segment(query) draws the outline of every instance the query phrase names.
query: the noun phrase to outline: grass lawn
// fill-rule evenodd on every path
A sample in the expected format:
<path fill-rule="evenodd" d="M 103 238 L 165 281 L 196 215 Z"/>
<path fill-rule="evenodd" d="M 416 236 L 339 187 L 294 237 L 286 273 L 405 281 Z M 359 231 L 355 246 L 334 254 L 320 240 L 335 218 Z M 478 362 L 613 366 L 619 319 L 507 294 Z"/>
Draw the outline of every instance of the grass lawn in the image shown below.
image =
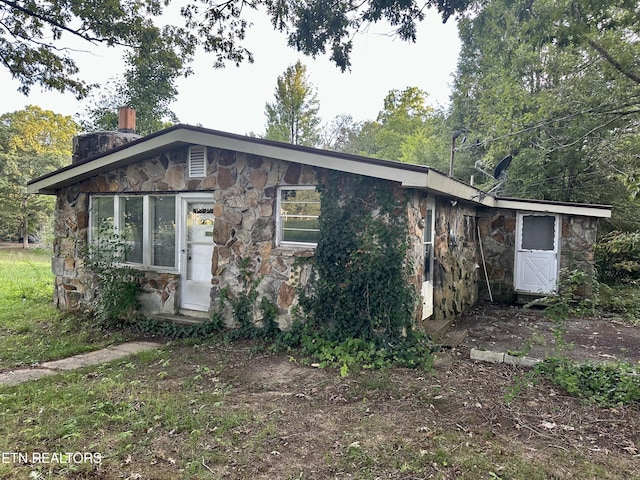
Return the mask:
<path fill-rule="evenodd" d="M 106 335 L 91 328 L 88 323 L 75 316 L 64 315 L 52 306 L 53 285 L 53 276 L 50 263 L 51 252 L 41 249 L 0 248 L 0 371 L 63 357 L 99 348 L 123 340 L 123 336 L 119 334 Z"/>

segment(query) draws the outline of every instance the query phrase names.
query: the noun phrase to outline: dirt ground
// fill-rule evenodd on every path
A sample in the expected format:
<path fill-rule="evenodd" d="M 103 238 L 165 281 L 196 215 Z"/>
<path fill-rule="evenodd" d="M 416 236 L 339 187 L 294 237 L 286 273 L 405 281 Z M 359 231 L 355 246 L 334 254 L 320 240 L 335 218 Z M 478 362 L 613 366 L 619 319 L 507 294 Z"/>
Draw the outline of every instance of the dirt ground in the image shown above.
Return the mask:
<path fill-rule="evenodd" d="M 447 353 L 454 362 L 429 373 L 398 368 L 387 372 L 357 372 L 342 380 L 335 371 L 315 369 L 281 355 L 266 354 L 246 355 L 236 348 L 226 351 L 226 367 L 218 373 L 219 380 L 231 387 L 234 406 L 250 409 L 254 418 L 269 418 L 272 434 L 260 440 L 261 455 L 248 451 L 249 461 L 206 466 L 216 478 L 292 478 L 495 479 L 520 478 L 543 479 L 640 479 L 640 405 L 604 408 L 573 398 L 544 380 L 528 381 L 525 368 L 471 361 L 469 349 L 480 347 L 504 351 L 529 348 L 529 355 L 536 356 L 553 351 L 552 323 L 538 311 L 489 304 L 479 305 L 459 319 L 458 325 L 471 329 L 465 343 Z M 579 359 L 638 361 L 640 329 L 605 319 L 570 319 L 566 339 L 573 345 L 568 354 Z M 212 360 L 222 353 L 210 349 L 199 352 Z M 248 438 L 255 433 L 250 427 L 242 431 Z"/>
<path fill-rule="evenodd" d="M 542 359 L 555 353 L 561 348 L 552 329 L 559 327 L 540 310 L 495 304 L 479 303 L 459 318 L 456 322 L 456 327 L 468 329 L 468 335 L 462 346 L 468 348 L 476 348 L 501 352 L 517 352 L 532 357 Z M 561 337 L 568 345 L 561 353 L 576 360 L 605 361 L 625 361 L 633 363 L 640 363 L 640 326 L 633 326 L 614 317 L 607 318 L 571 317 L 564 322 L 563 327 L 567 330 Z"/>

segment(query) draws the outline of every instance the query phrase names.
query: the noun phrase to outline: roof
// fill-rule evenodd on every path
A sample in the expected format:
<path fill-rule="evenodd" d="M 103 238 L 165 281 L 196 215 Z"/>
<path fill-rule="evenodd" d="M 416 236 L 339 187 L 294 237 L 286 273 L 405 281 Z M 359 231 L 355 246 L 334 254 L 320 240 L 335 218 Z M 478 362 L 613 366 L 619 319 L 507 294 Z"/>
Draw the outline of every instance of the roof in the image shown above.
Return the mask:
<path fill-rule="evenodd" d="M 30 181 L 27 186 L 29 193 L 54 194 L 59 190 L 101 173 L 125 166 L 167 150 L 183 146 L 200 145 L 235 151 L 312 166 L 325 168 L 398 182 L 405 187 L 425 190 L 481 205 L 492 207 L 555 213 L 563 213 L 608 218 L 611 214 L 611 206 L 565 203 L 515 199 L 503 199 L 485 194 L 478 189 L 428 166 L 403 163 L 295 145 L 240 135 L 194 126 L 179 124 L 131 142 L 104 153 L 70 165 Z"/>

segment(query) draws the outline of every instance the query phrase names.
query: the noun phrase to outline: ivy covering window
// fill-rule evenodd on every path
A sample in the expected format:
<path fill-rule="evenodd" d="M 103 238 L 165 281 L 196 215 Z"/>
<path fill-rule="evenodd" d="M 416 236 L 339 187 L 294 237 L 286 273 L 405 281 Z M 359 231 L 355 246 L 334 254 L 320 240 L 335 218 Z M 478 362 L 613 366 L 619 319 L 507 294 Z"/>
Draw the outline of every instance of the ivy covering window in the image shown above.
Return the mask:
<path fill-rule="evenodd" d="M 91 200 L 90 221 L 90 235 L 93 243 L 109 239 L 114 234 L 119 235 L 126 244 L 125 262 L 150 266 L 167 267 L 175 268 L 176 264 L 176 203 L 175 196 L 163 195 L 146 195 L 132 196 L 117 195 L 113 196 L 93 196 Z"/>
<path fill-rule="evenodd" d="M 278 243 L 294 244 L 315 246 L 319 239 L 320 193 L 316 191 L 316 186 L 284 187 L 279 189 L 278 204 Z"/>

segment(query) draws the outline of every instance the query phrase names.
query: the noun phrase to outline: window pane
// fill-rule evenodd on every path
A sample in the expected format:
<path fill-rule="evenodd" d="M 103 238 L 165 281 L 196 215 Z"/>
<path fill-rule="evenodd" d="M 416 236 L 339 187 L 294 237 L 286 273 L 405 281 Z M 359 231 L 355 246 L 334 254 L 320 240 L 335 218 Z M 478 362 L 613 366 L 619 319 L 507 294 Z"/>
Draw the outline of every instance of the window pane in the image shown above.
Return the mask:
<path fill-rule="evenodd" d="M 176 241 L 175 202 L 175 197 L 171 196 L 152 196 L 150 199 L 150 210 L 152 217 L 153 226 L 152 233 L 152 243 L 153 249 L 152 264 L 158 266 L 174 267 L 176 255 L 175 249 Z"/>
<path fill-rule="evenodd" d="M 293 242 L 317 243 L 319 238 L 319 222 L 317 218 L 307 218 L 296 216 L 283 216 L 283 240 Z"/>
<path fill-rule="evenodd" d="M 122 230 L 121 232 L 128 248 L 125 254 L 125 261 L 135 263 L 143 263 L 143 197 L 139 196 L 122 197 L 120 205 L 121 213 L 121 220 L 120 225 Z"/>
<path fill-rule="evenodd" d="M 555 236 L 555 217 L 551 216 L 531 216 L 523 216 L 522 233 L 522 249 L 527 250 L 541 250 L 550 251 L 554 250 Z"/>
<path fill-rule="evenodd" d="M 189 202 L 187 220 L 186 218 L 187 236 L 187 242 L 200 242 L 211 243 L 213 239 L 213 228 L 215 218 L 213 212 L 213 203 L 199 203 Z"/>
<path fill-rule="evenodd" d="M 97 196 L 91 198 L 91 238 L 93 242 L 109 238 L 114 232 L 114 197 L 101 197 Z"/>
<path fill-rule="evenodd" d="M 429 208 L 426 212 L 426 217 L 424 220 L 425 224 L 424 233 L 424 243 L 432 243 L 432 239 L 433 217 L 433 210 Z"/>
<path fill-rule="evenodd" d="M 280 214 L 281 216 L 281 239 L 286 242 L 317 243 L 319 238 L 320 193 L 314 190 L 308 189 L 302 190 L 281 190 Z"/>

